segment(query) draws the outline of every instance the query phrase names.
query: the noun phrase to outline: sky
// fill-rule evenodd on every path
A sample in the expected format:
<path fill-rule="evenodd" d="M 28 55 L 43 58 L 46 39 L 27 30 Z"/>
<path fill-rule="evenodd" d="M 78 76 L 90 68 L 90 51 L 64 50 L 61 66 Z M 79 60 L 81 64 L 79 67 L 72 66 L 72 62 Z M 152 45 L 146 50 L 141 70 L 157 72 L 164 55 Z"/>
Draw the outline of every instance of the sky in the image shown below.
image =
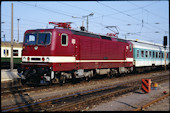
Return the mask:
<path fill-rule="evenodd" d="M 76 30 L 79 30 L 83 22 L 86 29 L 87 23 L 87 15 L 93 13 L 93 16 L 88 16 L 88 31 L 99 34 L 104 34 L 118 32 L 118 38 L 140 40 L 147 41 L 155 43 L 163 44 L 163 37 L 168 35 L 168 46 L 169 44 L 169 1 L 163 1 L 40 1 L 1 1 L 1 41 L 11 41 L 11 5 L 13 2 L 13 32 L 14 30 L 13 38 L 16 42 L 18 39 L 18 21 L 19 23 L 19 42 L 22 42 L 24 37 L 24 31 L 32 29 L 41 29 L 52 28 L 55 26 L 47 24 L 50 22 L 72 22 L 71 27 Z M 105 26 L 116 26 L 109 29 Z"/>

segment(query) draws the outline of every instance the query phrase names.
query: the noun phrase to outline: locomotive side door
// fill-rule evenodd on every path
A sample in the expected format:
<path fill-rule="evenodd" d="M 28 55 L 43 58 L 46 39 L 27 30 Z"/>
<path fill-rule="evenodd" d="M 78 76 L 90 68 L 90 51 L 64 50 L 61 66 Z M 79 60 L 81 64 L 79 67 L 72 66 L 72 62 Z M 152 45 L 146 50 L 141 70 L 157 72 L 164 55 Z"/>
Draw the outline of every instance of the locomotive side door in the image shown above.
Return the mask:
<path fill-rule="evenodd" d="M 125 46 L 125 52 L 124 57 L 126 61 L 127 56 L 128 46 Z"/>
<path fill-rule="evenodd" d="M 125 62 L 124 63 L 124 67 L 126 64 L 126 60 L 129 47 L 128 45 L 126 46 L 125 47 L 125 51 L 124 58 Z"/>
<path fill-rule="evenodd" d="M 76 42 L 74 48 L 75 46 L 75 56 L 78 61 L 80 57 L 80 51 L 79 53 L 80 48 L 79 43 L 79 38 L 76 37 Z"/>
<path fill-rule="evenodd" d="M 72 39 L 72 43 L 74 46 L 74 55 L 76 58 L 76 60 L 80 60 L 80 52 L 79 39 L 78 37 L 73 37 Z M 79 68 L 79 64 L 80 63 L 76 62 L 76 67 L 74 68 L 78 69 Z"/>

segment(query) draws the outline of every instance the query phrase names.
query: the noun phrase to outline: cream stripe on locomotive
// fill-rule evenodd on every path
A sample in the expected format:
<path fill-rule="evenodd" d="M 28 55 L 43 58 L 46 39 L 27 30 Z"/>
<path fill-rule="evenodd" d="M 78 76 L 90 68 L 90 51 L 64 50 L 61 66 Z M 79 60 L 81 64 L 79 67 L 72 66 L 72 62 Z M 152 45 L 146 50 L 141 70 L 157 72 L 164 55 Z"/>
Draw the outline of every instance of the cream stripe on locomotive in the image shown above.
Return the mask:
<path fill-rule="evenodd" d="M 44 57 L 40 56 L 22 56 L 22 62 L 47 62 L 56 63 L 60 63 L 75 62 L 133 62 L 133 58 L 126 58 L 126 60 L 76 60 L 76 57 L 72 56 L 42 56 Z"/>

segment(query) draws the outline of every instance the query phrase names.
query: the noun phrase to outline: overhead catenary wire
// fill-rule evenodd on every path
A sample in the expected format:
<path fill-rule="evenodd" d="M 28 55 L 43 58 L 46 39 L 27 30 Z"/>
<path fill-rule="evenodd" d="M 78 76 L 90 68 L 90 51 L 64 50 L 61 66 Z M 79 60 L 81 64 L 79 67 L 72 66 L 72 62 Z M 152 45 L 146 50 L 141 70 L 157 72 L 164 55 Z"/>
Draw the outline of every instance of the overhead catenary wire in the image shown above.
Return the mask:
<path fill-rule="evenodd" d="M 98 1 L 96 2 L 98 3 L 113 10 L 125 15 L 134 19 L 138 21 L 142 21 L 141 20 L 130 15 L 118 10 L 114 8 L 104 4 Z M 146 25 L 148 25 L 153 28 L 160 29 L 158 30 L 167 31 L 161 28 L 156 27 L 147 23 Z M 143 20 L 143 25 L 145 23 Z M 145 27 L 146 27 L 146 26 L 145 25 Z"/>
<path fill-rule="evenodd" d="M 32 5 L 25 3 L 23 4 L 25 4 L 35 7 L 37 7 L 45 10 L 50 11 L 57 13 L 62 14 L 66 16 L 72 17 L 72 15 L 65 14 L 60 12 L 58 12 L 45 8 L 33 5 Z M 141 21 L 141 20 L 130 15 L 125 13 L 122 11 L 120 11 L 114 8 L 108 6 L 104 4 L 102 4 L 108 7 L 113 9 L 114 10 L 115 10 L 120 13 L 124 14 L 131 17 L 136 20 Z M 101 4 L 101 3 L 97 1 L 97 2 Z M 72 7 L 74 6 L 70 5 L 68 6 L 72 6 Z M 121 21 L 125 21 L 127 20 L 123 20 Z M 85 10 L 82 8 L 81 8 L 81 9 Z M 147 5 L 148 6 L 151 4 Z M 120 20 L 122 19 L 117 19 Z M 22 3 L 24 2 L 20 2 Z M 145 5 L 144 7 L 146 7 Z M 78 6 L 77 8 L 79 8 Z M 153 4 L 153 3 L 152 2 L 152 4 Z M 67 5 L 68 5 L 68 4 L 67 3 Z M 137 9 L 138 9 L 138 8 L 137 7 Z M 87 10 L 86 9 L 86 11 L 87 11 Z M 88 11 L 89 11 L 89 10 L 88 9 Z M 93 19 L 93 18 L 92 17 L 92 19 Z M 152 25 L 151 24 L 151 26 L 152 26 Z M 145 25 L 145 27 L 146 27 L 146 26 Z M 154 28 L 155 28 L 155 27 L 154 26 Z M 161 30 L 162 30 L 162 29 L 161 28 Z"/>
<path fill-rule="evenodd" d="M 155 15 L 160 18 L 165 19 L 167 19 L 168 21 L 168 19 L 160 16 L 153 13 L 152 13 L 146 9 L 143 8 L 145 7 L 141 7 L 132 2 L 129 1 L 129 3 L 130 3 L 135 6 L 142 9 L 143 12 L 143 10 L 153 15 Z M 157 28 L 157 29 L 165 31 L 164 29 L 155 27 Z M 156 26 L 150 25 L 148 22 L 147 24 L 153 27 L 154 27 Z"/>
<path fill-rule="evenodd" d="M 39 23 L 42 24 L 46 24 L 46 23 L 38 21 L 28 19 L 24 18 L 20 18 L 20 19 L 25 20 L 31 22 Z M 10 15 L 2 14 L 1 15 L 9 17 L 12 17 Z M 19 18 L 15 16 L 14 16 L 13 18 Z"/>
<path fill-rule="evenodd" d="M 59 14 L 70 17 L 72 17 L 72 15 L 70 15 L 56 11 L 42 7 L 33 5 L 19 1 L 17 2 L 21 3 L 34 7 L 45 10 L 51 12 Z"/>
<path fill-rule="evenodd" d="M 144 10 L 149 13 L 162 19 L 169 19 L 164 17 L 163 17 L 152 12 L 144 8 L 145 7 L 147 7 L 156 3 L 158 3 L 158 1 L 152 3 L 145 6 L 141 7 L 137 5 L 131 1 L 128 1 L 128 2 L 137 7 Z"/>

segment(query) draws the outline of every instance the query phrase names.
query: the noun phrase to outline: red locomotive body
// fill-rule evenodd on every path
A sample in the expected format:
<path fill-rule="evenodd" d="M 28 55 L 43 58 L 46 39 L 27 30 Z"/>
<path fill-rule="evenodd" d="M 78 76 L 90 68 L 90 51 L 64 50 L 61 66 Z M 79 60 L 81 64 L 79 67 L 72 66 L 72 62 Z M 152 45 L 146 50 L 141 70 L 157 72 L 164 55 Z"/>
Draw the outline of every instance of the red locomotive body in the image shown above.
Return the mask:
<path fill-rule="evenodd" d="M 82 31 L 78 31 L 69 29 L 58 29 L 56 28 L 53 29 L 29 30 L 25 32 L 22 55 L 22 68 L 18 72 L 21 76 L 24 81 L 28 82 L 28 81 L 41 83 L 48 82 L 46 81 L 52 82 L 58 79 L 61 84 L 65 82 L 65 79 L 70 79 L 75 80 L 76 78 L 80 78 L 84 77 L 87 79 L 96 75 L 108 74 L 110 76 L 117 73 L 125 73 L 129 72 L 133 70 L 133 54 L 132 43 L 126 40 L 116 38 L 112 38 L 108 36 L 99 35 L 86 32 Z M 21 74 L 22 70 L 24 72 Z"/>

